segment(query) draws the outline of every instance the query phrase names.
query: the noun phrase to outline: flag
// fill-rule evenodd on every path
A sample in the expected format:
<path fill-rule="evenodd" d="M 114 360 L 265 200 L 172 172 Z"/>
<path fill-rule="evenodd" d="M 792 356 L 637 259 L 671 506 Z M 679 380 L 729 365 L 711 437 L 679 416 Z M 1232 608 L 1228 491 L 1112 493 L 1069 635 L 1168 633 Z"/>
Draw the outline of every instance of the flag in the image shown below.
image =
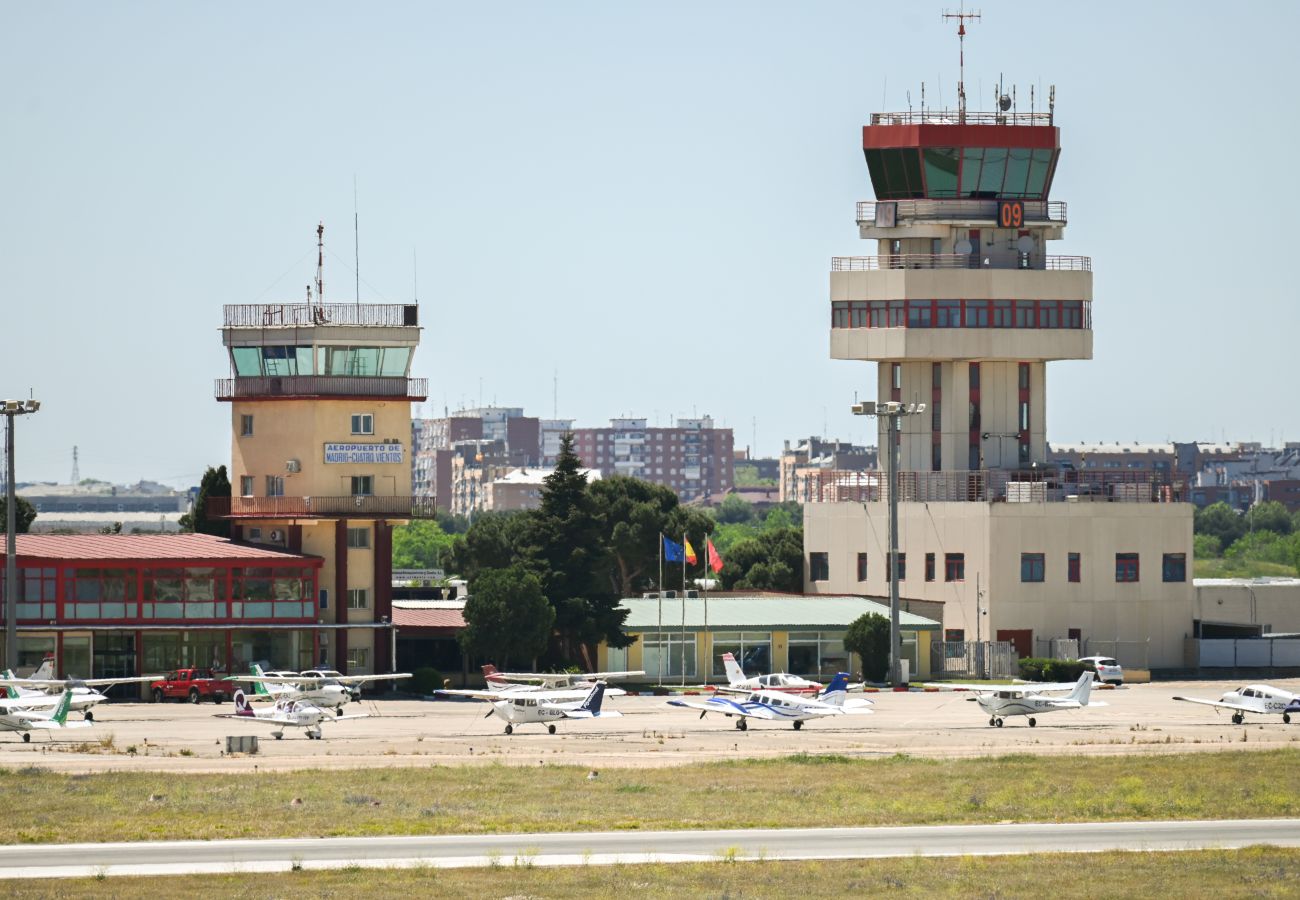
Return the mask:
<path fill-rule="evenodd" d="M 664 549 L 664 557 L 665 561 L 672 562 L 682 561 L 684 557 L 682 545 L 661 536 L 663 541 Z"/>
<path fill-rule="evenodd" d="M 698 559 L 695 551 L 688 539 L 684 535 L 685 555 L 686 562 L 693 565 L 697 563 Z"/>
<path fill-rule="evenodd" d="M 706 548 L 709 567 L 716 573 L 720 572 L 724 566 L 724 561 L 712 543 L 711 539 L 706 538 Z"/>

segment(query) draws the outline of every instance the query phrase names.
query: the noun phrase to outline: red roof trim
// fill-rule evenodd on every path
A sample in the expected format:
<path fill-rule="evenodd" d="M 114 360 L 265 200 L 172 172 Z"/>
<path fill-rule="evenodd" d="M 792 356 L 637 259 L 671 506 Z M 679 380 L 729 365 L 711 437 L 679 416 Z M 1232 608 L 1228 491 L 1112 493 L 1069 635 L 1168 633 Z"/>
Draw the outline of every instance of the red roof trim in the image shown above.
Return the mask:
<path fill-rule="evenodd" d="M 863 127 L 863 149 L 935 147 L 1008 147 L 1032 149 L 1060 149 L 1059 128 L 1055 126 L 961 125 L 871 125 Z"/>

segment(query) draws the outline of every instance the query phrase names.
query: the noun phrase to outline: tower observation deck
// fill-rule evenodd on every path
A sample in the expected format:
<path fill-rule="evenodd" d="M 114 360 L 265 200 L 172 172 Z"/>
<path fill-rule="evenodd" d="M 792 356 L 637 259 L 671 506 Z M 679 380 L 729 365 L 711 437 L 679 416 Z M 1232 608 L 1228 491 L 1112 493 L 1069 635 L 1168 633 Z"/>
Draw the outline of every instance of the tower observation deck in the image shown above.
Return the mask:
<path fill-rule="evenodd" d="M 899 440 L 902 471 L 951 471 L 1026 468 L 1045 461 L 1046 362 L 1053 360 L 1092 358 L 1090 258 L 1048 254 L 1048 242 L 1062 238 L 1067 219 L 1066 203 L 1049 199 L 1060 154 L 1060 136 L 1052 112 L 1016 113 L 1005 97 L 998 112 L 936 111 L 873 114 L 863 131 L 863 149 L 876 200 L 857 203 L 856 216 L 861 239 L 877 241 L 875 254 L 831 260 L 831 357 L 878 363 L 878 400 L 924 401 L 926 414 L 905 418 Z"/>

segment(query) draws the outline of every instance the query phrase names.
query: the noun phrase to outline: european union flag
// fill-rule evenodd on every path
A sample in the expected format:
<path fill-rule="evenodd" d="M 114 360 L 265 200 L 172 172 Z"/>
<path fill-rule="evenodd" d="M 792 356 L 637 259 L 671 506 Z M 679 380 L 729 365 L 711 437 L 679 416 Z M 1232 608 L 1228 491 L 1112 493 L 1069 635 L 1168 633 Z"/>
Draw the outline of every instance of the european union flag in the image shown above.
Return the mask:
<path fill-rule="evenodd" d="M 664 548 L 664 557 L 665 561 L 672 562 L 684 561 L 684 549 L 682 545 L 672 541 L 665 537 L 662 537 Z"/>

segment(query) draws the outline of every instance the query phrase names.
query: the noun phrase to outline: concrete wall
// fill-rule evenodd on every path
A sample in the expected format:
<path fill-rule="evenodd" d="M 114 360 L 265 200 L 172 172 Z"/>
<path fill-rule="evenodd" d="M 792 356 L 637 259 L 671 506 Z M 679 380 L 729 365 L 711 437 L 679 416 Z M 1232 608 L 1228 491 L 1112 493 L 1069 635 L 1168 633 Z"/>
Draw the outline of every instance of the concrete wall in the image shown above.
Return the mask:
<path fill-rule="evenodd" d="M 1300 632 L 1300 579 L 1289 579 L 1273 581 L 1247 581 L 1208 579 L 1194 583 L 1195 617 L 1203 622 L 1260 626 L 1264 632 Z"/>

